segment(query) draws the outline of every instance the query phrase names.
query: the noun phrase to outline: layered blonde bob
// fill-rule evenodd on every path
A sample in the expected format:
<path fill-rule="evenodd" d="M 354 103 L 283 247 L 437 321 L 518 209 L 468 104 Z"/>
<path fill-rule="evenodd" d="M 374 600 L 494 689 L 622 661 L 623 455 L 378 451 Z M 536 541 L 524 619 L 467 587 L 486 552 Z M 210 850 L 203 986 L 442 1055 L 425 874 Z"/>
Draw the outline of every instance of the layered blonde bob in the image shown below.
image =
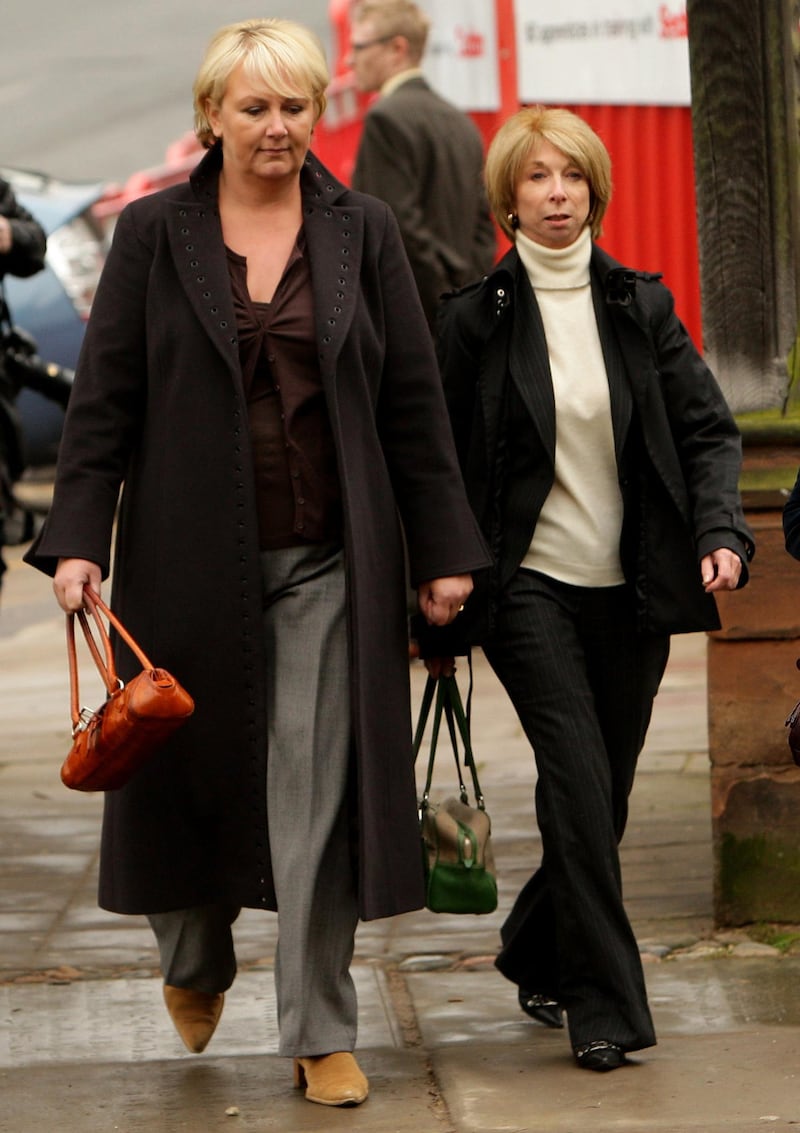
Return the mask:
<path fill-rule="evenodd" d="M 487 152 L 485 175 L 488 199 L 496 221 L 505 234 L 513 241 L 515 231 L 514 218 L 516 193 L 524 165 L 538 142 L 545 139 L 569 158 L 586 178 L 590 189 L 590 210 L 588 220 L 594 240 L 601 235 L 603 218 L 612 195 L 611 162 L 606 146 L 584 120 L 566 109 L 535 106 L 521 109 L 503 124 L 494 137 Z"/>
<path fill-rule="evenodd" d="M 204 148 L 212 148 L 215 139 L 208 116 L 208 105 L 219 107 L 232 71 L 242 62 L 248 77 L 262 81 L 270 90 L 282 98 L 301 97 L 312 99 L 315 123 L 324 112 L 327 102 L 325 93 L 330 77 L 324 51 L 317 37 L 307 28 L 288 20 L 270 18 L 245 20 L 220 28 L 211 39 L 193 86 L 195 134 Z"/>

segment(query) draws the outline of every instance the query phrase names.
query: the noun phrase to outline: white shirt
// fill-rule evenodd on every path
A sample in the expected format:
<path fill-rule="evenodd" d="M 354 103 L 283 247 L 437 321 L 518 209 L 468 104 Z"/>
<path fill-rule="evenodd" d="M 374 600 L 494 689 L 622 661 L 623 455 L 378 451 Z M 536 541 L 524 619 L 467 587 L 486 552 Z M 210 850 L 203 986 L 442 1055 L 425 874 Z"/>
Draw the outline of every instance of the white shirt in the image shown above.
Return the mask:
<path fill-rule="evenodd" d="M 550 249 L 536 243 L 518 231 L 515 244 L 533 288 L 544 325 L 554 392 L 556 421 L 555 481 L 540 513 L 531 545 L 521 565 L 572 585 L 595 587 L 619 586 L 624 580 L 620 557 L 620 541 L 623 513 L 611 417 L 610 393 L 592 299 L 589 269 L 592 237 L 587 227 L 577 241 L 565 249 Z"/>

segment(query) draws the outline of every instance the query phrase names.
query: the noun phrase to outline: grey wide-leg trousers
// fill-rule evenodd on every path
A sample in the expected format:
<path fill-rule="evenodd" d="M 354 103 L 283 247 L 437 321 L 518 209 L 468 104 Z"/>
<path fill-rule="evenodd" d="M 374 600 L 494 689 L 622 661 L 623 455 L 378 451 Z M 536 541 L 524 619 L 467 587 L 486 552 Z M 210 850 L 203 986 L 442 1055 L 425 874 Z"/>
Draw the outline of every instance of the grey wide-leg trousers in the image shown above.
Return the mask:
<path fill-rule="evenodd" d="M 279 916 L 279 941 L 274 964 L 280 1035 L 279 1053 L 288 1056 L 311 1056 L 353 1049 L 357 1035 L 357 1002 L 350 969 L 358 914 L 348 815 L 348 778 L 352 745 L 346 617 L 344 553 L 338 546 L 318 545 L 265 552 L 261 555 L 264 584 L 264 635 L 269 686 L 267 691 L 268 743 L 267 804 L 270 844 Z M 165 983 L 214 993 L 228 989 L 237 971 L 230 925 L 239 913 L 235 906 L 212 905 L 151 915 L 149 919 L 157 938 Z"/>

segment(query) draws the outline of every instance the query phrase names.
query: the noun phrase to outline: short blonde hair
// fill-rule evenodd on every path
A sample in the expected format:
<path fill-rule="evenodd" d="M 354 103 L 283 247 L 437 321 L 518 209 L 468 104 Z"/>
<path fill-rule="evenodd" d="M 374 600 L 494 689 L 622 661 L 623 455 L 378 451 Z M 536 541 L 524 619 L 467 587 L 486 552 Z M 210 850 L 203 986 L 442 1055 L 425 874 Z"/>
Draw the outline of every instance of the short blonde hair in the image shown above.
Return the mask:
<path fill-rule="evenodd" d="M 205 149 L 213 146 L 215 139 L 207 111 L 207 103 L 219 107 L 230 75 L 242 61 L 249 76 L 263 80 L 280 97 L 305 96 L 314 103 L 315 122 L 320 118 L 327 104 L 325 93 L 330 77 L 324 51 L 317 37 L 306 27 L 288 20 L 270 18 L 247 20 L 221 27 L 212 37 L 193 85 L 195 134 Z"/>
<path fill-rule="evenodd" d="M 520 109 L 499 128 L 488 149 L 485 168 L 487 193 L 492 211 L 499 226 L 510 239 L 514 239 L 514 226 L 511 219 L 517 187 L 523 167 L 535 145 L 543 138 L 561 151 L 575 164 L 588 181 L 591 202 L 588 220 L 593 238 L 597 239 L 602 233 L 602 221 L 612 195 L 611 161 L 604 143 L 584 120 L 566 109 L 534 106 Z"/>
<path fill-rule="evenodd" d="M 373 24 L 377 38 L 389 39 L 395 36 L 401 36 L 407 40 L 409 48 L 409 58 L 416 63 L 420 61 L 425 51 L 430 25 L 430 21 L 418 5 L 408 0 L 360 0 L 355 6 L 351 14 L 351 25 L 368 20 Z"/>

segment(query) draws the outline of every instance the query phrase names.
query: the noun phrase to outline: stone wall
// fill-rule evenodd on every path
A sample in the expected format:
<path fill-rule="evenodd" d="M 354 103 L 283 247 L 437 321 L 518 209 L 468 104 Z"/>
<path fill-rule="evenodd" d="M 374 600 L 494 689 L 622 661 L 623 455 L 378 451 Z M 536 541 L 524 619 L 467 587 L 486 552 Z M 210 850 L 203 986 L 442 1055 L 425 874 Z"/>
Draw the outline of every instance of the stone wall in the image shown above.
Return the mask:
<path fill-rule="evenodd" d="M 800 922 L 800 769 L 794 765 L 787 743 L 786 716 L 800 696 L 800 674 L 795 663 L 800 654 L 800 564 L 785 552 L 780 507 L 747 514 L 758 544 L 749 585 L 741 591 L 722 595 L 719 604 L 724 629 L 709 637 L 708 660 L 709 742 L 715 862 L 715 917 L 718 925 L 738 925 L 760 921 Z"/>

